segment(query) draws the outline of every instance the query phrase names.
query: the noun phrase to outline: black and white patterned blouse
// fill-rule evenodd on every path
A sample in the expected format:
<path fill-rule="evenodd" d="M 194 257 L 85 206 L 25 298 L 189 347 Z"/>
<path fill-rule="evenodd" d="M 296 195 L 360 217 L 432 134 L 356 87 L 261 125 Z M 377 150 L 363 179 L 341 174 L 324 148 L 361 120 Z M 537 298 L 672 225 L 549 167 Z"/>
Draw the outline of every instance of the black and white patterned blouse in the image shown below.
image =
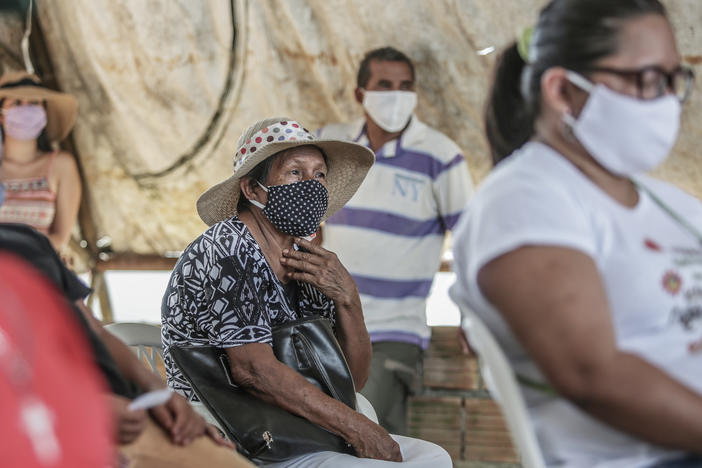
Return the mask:
<path fill-rule="evenodd" d="M 272 343 L 272 327 L 306 316 L 326 316 L 334 325 L 335 313 L 334 302 L 307 283 L 298 283 L 298 293 L 294 295 L 296 304 L 292 304 L 283 284 L 278 280 L 252 235 L 236 216 L 214 225 L 189 245 L 180 257 L 172 274 L 162 302 L 162 337 L 168 385 L 192 401 L 198 401 L 189 384 L 171 358 L 170 347 L 174 345 L 209 345 L 225 348 L 254 343 Z"/>

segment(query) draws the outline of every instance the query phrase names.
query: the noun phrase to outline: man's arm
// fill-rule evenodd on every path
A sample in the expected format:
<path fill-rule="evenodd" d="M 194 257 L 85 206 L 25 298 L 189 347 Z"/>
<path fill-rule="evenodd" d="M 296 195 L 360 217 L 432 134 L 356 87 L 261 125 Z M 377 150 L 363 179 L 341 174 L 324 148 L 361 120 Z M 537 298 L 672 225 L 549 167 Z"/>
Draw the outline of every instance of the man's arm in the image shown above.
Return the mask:
<path fill-rule="evenodd" d="M 702 396 L 689 389 L 643 359 L 618 349 L 607 297 L 596 266 L 590 257 L 576 250 L 553 247 L 523 247 L 501 256 L 485 265 L 478 274 L 479 287 L 488 300 L 497 308 L 526 350 L 558 393 L 591 415 L 623 431 L 658 445 L 698 453 L 702 452 Z"/>

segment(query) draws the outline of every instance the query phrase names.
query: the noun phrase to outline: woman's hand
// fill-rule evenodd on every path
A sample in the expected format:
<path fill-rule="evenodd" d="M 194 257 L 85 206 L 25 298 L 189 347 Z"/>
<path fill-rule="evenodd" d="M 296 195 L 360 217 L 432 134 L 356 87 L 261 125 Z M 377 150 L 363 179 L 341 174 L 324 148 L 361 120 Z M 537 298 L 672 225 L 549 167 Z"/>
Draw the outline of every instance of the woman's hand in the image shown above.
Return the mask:
<path fill-rule="evenodd" d="M 308 252 L 297 251 L 290 249 L 283 250 L 281 261 L 282 266 L 295 270 L 286 274 L 287 278 L 308 283 L 314 286 L 325 295 L 334 301 L 336 308 L 337 327 L 336 334 L 348 363 L 356 388 L 361 389 L 365 384 L 369 375 L 371 351 L 370 337 L 365 326 L 360 298 L 355 282 L 334 253 L 303 239 L 296 238 L 295 242 Z"/>
<path fill-rule="evenodd" d="M 385 429 L 364 417 L 364 421 L 358 431 L 358 436 L 352 438 L 348 441 L 354 448 L 358 457 L 397 462 L 403 462 L 402 454 L 399 445 L 389 434 Z"/>
<path fill-rule="evenodd" d="M 207 424 L 205 432 L 216 444 L 233 450 L 238 451 L 238 448 L 235 443 L 232 442 L 225 438 L 221 431 L 215 426 L 211 424 Z"/>
<path fill-rule="evenodd" d="M 330 397 L 308 381 L 300 374 L 278 360 L 269 344 L 261 343 L 252 343 L 225 349 L 229 359 L 232 378 L 238 385 L 260 399 L 306 419 L 344 438 L 355 450 L 359 457 L 393 461 L 401 461 L 402 457 L 399 446 L 382 427 L 343 403 Z"/>
<path fill-rule="evenodd" d="M 144 410 L 130 410 L 128 407 L 130 401 L 123 397 L 114 394 L 110 394 L 106 396 L 114 424 L 114 430 L 117 441 L 120 445 L 128 444 L 134 441 L 139 437 L 146 426 L 148 416 Z"/>
<path fill-rule="evenodd" d="M 172 441 L 176 444 L 185 446 L 206 432 L 206 424 L 202 416 L 195 412 L 186 399 L 180 394 L 174 393 L 171 397 L 165 404 L 152 408 L 151 413 L 161 426 L 169 433 Z"/>
<path fill-rule="evenodd" d="M 351 276 L 334 253 L 301 238 L 296 238 L 295 243 L 307 252 L 297 251 L 293 249 L 285 249 L 282 253 L 281 264 L 294 270 L 286 274 L 286 278 L 310 283 L 336 303 L 347 304 L 351 303 L 357 295 L 356 286 Z"/>

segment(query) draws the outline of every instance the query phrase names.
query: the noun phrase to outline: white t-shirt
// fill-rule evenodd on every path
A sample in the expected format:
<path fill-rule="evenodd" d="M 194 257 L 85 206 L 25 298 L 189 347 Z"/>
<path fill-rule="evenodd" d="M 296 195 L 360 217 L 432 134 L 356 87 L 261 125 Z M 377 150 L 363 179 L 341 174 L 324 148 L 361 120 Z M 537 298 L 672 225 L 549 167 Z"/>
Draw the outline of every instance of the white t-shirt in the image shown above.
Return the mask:
<path fill-rule="evenodd" d="M 624 207 L 604 193 L 563 157 L 546 145 L 530 142 L 493 170 L 468 206 L 455 231 L 454 251 L 457 280 L 451 291 L 453 297 L 469 305 L 486 323 L 501 344 L 516 372 L 539 381 L 545 380 L 493 306 L 482 296 L 477 284 L 477 274 L 481 267 L 498 256 L 526 245 L 548 245 L 572 248 L 583 252 L 594 259 L 606 289 L 619 348 L 639 355 L 702 395 L 702 242 L 661 209 L 646 192 L 641 190 L 638 204 L 633 208 Z M 673 454 L 605 426 L 564 400 L 524 389 L 538 439 L 550 466 L 574 467 L 640 467 Z M 636 179 L 702 232 L 702 202 L 667 183 L 643 176 Z M 544 288 L 559 286 L 551 283 Z"/>

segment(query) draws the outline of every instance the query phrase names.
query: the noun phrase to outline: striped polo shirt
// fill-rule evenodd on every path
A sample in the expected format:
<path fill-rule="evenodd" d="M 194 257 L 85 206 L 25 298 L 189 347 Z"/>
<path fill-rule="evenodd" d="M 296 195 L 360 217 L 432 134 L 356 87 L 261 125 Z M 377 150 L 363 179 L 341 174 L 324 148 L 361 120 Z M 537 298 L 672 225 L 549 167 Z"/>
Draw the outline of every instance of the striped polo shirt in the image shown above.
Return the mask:
<path fill-rule="evenodd" d="M 376 152 L 376 161 L 360 188 L 348 204 L 326 222 L 323 235 L 324 247 L 336 253 L 355 280 L 360 293 L 366 324 L 372 341 L 395 341 L 411 343 L 426 349 L 431 332 L 426 323 L 426 302 L 434 277 L 440 265 L 440 258 L 446 232 L 453 227 L 474 189 L 468 167 L 459 147 L 448 137 L 423 123 L 413 116 L 409 125 L 398 138 L 387 143 Z M 345 139 L 368 145 L 364 119 L 352 123 L 330 125 L 317 131 L 320 138 Z"/>

